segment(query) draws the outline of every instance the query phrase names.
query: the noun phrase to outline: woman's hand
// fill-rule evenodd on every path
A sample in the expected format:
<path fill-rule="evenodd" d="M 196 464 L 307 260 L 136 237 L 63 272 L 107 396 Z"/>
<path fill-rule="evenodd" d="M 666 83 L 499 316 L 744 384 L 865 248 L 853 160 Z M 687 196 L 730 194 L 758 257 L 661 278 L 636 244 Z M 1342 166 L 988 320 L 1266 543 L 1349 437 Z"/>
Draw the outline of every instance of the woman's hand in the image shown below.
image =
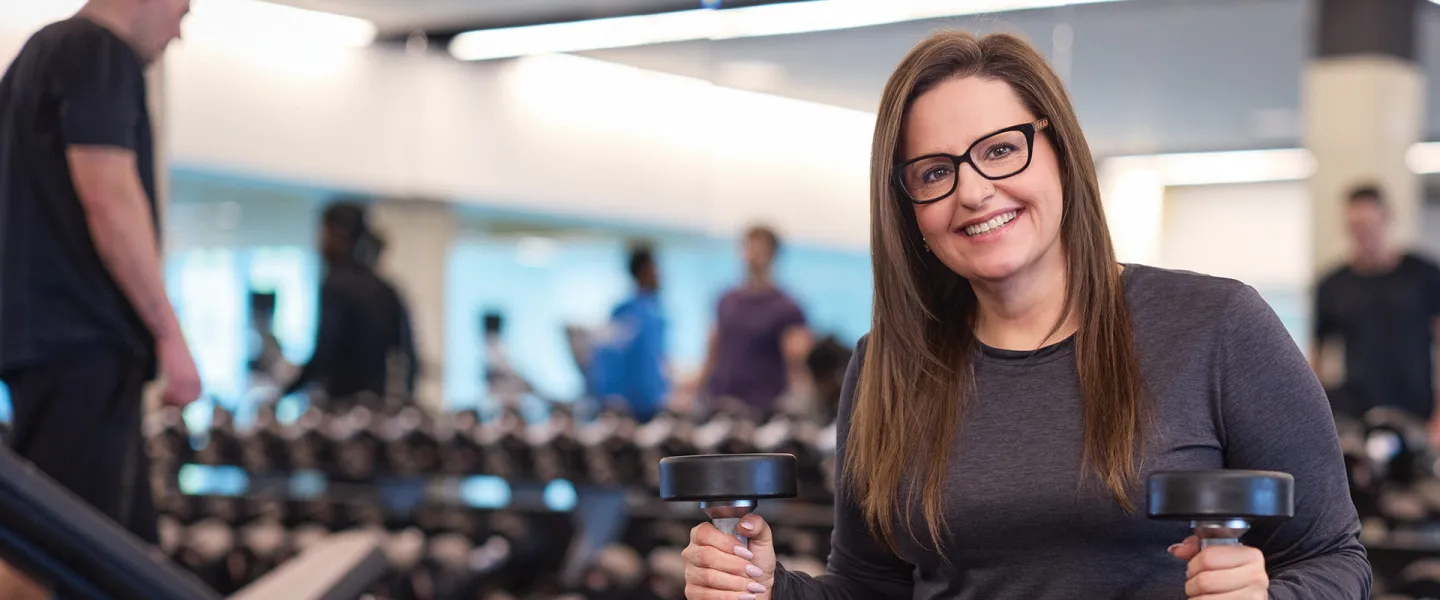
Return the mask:
<path fill-rule="evenodd" d="M 685 597 L 689 600 L 770 600 L 776 562 L 771 531 L 765 521 L 757 515 L 748 515 L 740 523 L 738 531 L 749 539 L 749 548 L 742 547 L 737 538 L 722 532 L 709 522 L 692 528 L 690 544 L 682 553 L 685 565 Z"/>
<path fill-rule="evenodd" d="M 1182 543 L 1170 547 L 1169 552 L 1177 558 L 1189 562 L 1185 590 L 1188 598 L 1192 600 L 1268 600 L 1268 589 L 1269 581 L 1262 552 L 1258 549 L 1242 545 L 1228 546 L 1212 546 L 1201 551 L 1199 539 L 1191 535 Z"/>

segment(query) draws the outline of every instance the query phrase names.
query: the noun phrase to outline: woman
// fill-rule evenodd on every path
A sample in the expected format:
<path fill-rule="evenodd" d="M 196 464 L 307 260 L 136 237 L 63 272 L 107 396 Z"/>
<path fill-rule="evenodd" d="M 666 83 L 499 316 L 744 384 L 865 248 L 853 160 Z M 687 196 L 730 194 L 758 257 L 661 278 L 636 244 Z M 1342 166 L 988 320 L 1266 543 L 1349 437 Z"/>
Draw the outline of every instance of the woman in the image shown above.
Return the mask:
<path fill-rule="evenodd" d="M 740 522 L 749 550 L 707 523 L 696 528 L 686 551 L 687 596 L 690 600 L 936 598 L 1005 600 L 1135 598 L 1360 600 L 1368 597 L 1370 574 L 1331 416 L 1321 388 L 1278 319 L 1253 289 L 1235 281 L 1116 262 L 1107 231 L 1093 161 L 1062 84 L 1034 48 L 1013 36 L 940 33 L 914 47 L 888 82 L 878 116 L 872 163 L 872 239 L 875 285 L 872 331 L 857 350 L 842 393 L 839 423 L 837 517 L 827 575 L 812 579 L 777 566 L 769 525 L 755 514 Z M 1144 515 L 1144 479 L 1155 470 L 1258 469 L 1290 472 L 1296 479 L 1296 516 L 1287 522 L 1254 527 L 1241 547 L 1200 548 L 1184 523 L 1150 521 Z"/>

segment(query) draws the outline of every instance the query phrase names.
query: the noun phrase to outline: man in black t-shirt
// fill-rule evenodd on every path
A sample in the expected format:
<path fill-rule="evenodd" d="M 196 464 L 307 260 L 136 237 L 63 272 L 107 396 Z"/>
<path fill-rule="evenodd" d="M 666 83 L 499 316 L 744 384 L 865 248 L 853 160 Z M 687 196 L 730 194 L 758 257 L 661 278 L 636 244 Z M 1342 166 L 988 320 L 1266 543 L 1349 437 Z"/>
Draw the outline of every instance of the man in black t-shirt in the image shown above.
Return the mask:
<path fill-rule="evenodd" d="M 1316 294 L 1312 364 L 1319 366 L 1324 342 L 1335 337 L 1344 343 L 1344 384 L 1332 393 L 1338 412 L 1359 415 L 1379 405 L 1402 409 L 1428 421 L 1436 418 L 1435 408 L 1440 397 L 1435 388 L 1435 344 L 1440 323 L 1440 268 L 1425 258 L 1395 250 L 1387 240 L 1390 213 L 1378 188 L 1366 186 L 1351 191 L 1346 208 L 1346 218 L 1353 249 L 1351 261 L 1320 281 Z"/>
<path fill-rule="evenodd" d="M 0 375 L 10 388 L 14 410 L 13 450 L 145 540 L 157 537 L 141 430 L 142 388 L 159 370 L 165 377 L 164 401 L 181 406 L 198 398 L 201 388 L 196 367 L 163 287 L 155 205 L 154 153 L 143 72 L 179 34 L 189 0 L 92 0 L 74 17 L 45 27 L 30 38 L 0 79 Z M 0 595 L 18 584 L 0 576 Z"/>
<path fill-rule="evenodd" d="M 384 245 L 370 228 L 364 207 L 350 202 L 337 202 L 327 207 L 321 218 L 320 249 L 326 270 L 320 293 L 319 324 L 313 355 L 283 393 L 294 393 L 312 382 L 320 384 L 332 409 L 342 410 L 353 406 L 359 395 L 368 393 L 388 402 L 398 393 L 406 397 L 413 394 L 419 367 L 408 310 L 395 288 L 373 270 Z"/>

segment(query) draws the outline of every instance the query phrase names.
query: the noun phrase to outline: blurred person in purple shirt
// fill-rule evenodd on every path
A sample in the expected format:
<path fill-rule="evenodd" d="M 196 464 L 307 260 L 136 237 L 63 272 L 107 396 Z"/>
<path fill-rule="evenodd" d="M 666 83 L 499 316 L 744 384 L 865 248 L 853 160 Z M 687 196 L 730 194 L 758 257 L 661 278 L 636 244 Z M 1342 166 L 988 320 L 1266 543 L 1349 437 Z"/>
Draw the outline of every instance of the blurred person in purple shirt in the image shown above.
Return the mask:
<path fill-rule="evenodd" d="M 774 412 L 779 398 L 787 393 L 799 396 L 807 395 L 811 386 L 806 361 L 812 343 L 803 310 L 788 294 L 775 285 L 771 268 L 781 246 L 778 235 L 771 228 L 756 226 L 747 231 L 743 239 L 743 255 L 747 271 L 745 283 L 726 292 L 718 303 L 715 326 L 710 335 L 708 356 L 700 380 L 704 391 L 713 404 L 723 405 L 730 401 L 736 401 L 765 417 Z"/>

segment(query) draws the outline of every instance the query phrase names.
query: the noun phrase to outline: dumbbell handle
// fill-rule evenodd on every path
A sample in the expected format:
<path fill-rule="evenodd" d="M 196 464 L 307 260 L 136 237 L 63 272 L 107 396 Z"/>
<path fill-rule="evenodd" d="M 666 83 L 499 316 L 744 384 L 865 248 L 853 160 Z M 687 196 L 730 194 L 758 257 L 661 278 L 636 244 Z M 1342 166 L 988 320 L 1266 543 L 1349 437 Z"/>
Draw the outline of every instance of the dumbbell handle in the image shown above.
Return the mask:
<path fill-rule="evenodd" d="M 1234 538 L 1200 538 L 1201 550 L 1213 546 L 1236 546 L 1240 545 L 1239 539 Z"/>
<path fill-rule="evenodd" d="M 737 537 L 741 546 L 748 548 L 748 540 L 745 536 L 738 534 L 738 525 L 741 518 L 719 518 L 712 519 L 712 523 L 722 532 Z"/>
<path fill-rule="evenodd" d="M 1249 523 L 1242 519 L 1231 519 L 1229 520 L 1205 521 L 1196 521 L 1192 523 L 1194 533 L 1199 539 L 1202 550 L 1212 546 L 1240 546 L 1239 538 L 1249 529 Z"/>

